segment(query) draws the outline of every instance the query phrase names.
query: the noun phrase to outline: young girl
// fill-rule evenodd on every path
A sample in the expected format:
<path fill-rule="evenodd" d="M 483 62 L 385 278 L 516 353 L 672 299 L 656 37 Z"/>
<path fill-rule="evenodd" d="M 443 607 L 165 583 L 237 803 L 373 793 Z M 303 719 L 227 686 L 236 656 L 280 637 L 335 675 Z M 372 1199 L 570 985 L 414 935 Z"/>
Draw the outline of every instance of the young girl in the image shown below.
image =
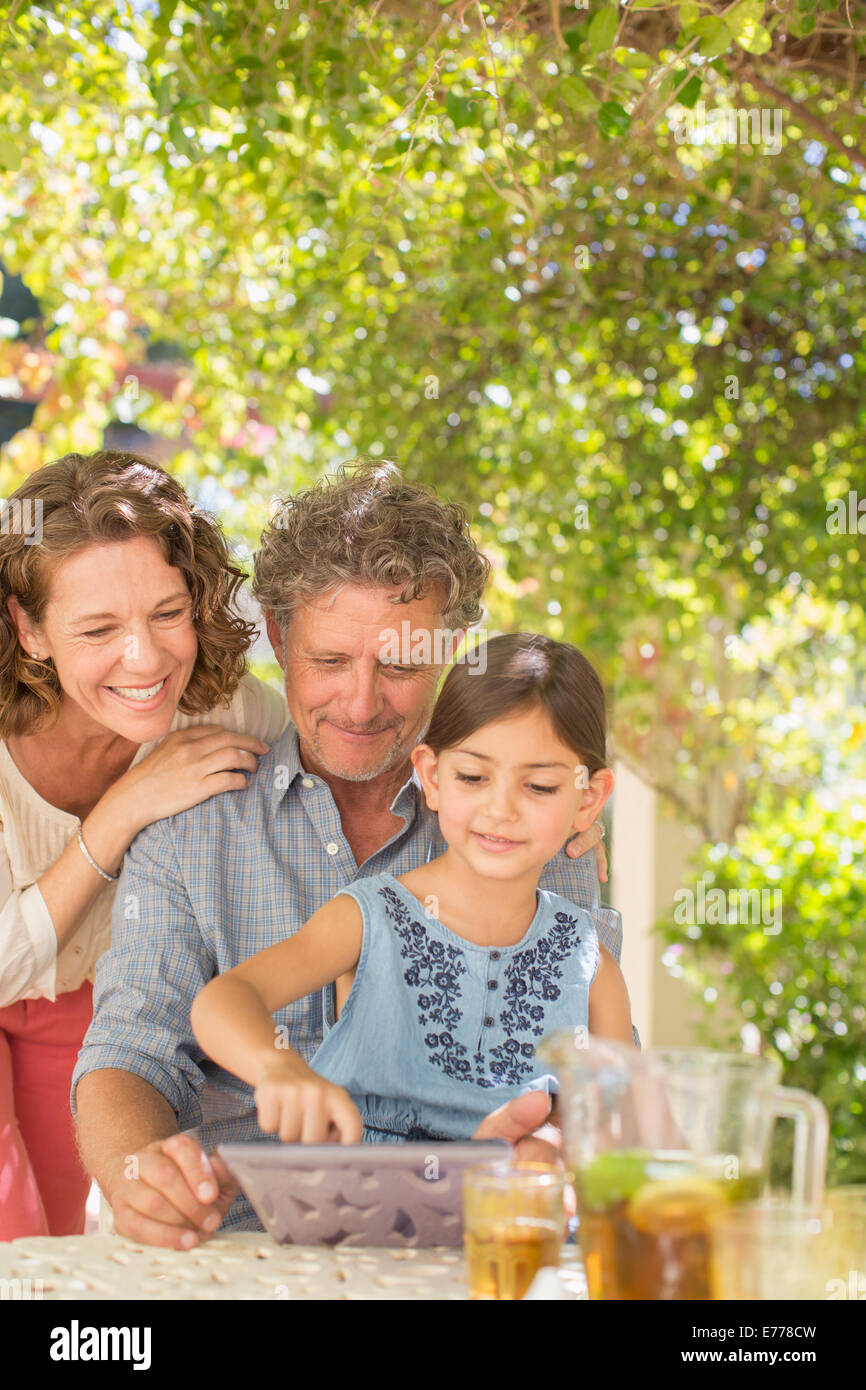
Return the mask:
<path fill-rule="evenodd" d="M 254 1087 L 260 1128 L 288 1143 L 469 1139 L 485 1115 L 527 1089 L 556 1090 L 534 1055 L 537 1040 L 555 1028 L 585 1026 L 593 1033 L 633 1044 L 628 996 L 619 966 L 599 941 L 589 912 L 537 886 L 541 870 L 572 834 L 591 826 L 613 789 L 613 774 L 605 765 L 604 693 L 595 671 L 575 647 L 535 634 L 494 636 L 479 667 L 457 662 L 444 681 L 424 742 L 414 748 L 411 759 L 449 849 L 439 857 L 397 878 L 387 873 L 358 878 L 316 913 L 293 936 L 211 981 L 195 998 L 190 1019 L 197 1040 L 210 1057 Z M 309 1066 L 287 1045 L 270 1016 L 291 1002 L 325 988 L 325 1037 Z M 328 986 L 336 981 L 336 1022 Z"/>

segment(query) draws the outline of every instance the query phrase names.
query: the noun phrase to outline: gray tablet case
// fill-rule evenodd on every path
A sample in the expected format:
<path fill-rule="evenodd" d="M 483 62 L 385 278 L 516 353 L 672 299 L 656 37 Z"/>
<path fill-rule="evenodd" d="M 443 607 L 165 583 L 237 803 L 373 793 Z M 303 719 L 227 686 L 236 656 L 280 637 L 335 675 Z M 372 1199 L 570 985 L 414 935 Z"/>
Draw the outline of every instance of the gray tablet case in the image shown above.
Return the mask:
<path fill-rule="evenodd" d="M 462 1169 L 507 1158 L 512 1151 L 506 1141 L 472 1141 L 464 1143 L 425 1143 L 340 1145 L 335 1143 L 314 1145 L 255 1142 L 218 1145 L 217 1151 L 240 1184 L 264 1226 L 277 1243 L 399 1247 L 456 1246 L 462 1244 Z"/>

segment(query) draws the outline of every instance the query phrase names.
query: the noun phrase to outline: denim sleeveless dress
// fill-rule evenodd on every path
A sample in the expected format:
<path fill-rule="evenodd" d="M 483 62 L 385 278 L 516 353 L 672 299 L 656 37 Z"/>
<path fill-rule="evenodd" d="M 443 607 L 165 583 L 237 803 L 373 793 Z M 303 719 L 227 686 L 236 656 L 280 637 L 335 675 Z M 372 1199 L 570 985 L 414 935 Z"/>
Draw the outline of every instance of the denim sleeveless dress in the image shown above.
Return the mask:
<path fill-rule="evenodd" d="M 354 982 L 339 1019 L 335 1021 L 335 987 L 324 990 L 324 1038 L 310 1064 L 316 1072 L 348 1090 L 364 1121 L 364 1142 L 469 1139 L 485 1115 L 527 1090 L 557 1091 L 556 1080 L 535 1057 L 536 1041 L 555 1028 L 587 1026 L 589 991 L 598 967 L 598 938 L 590 913 L 557 894 L 537 888 L 537 911 L 525 936 L 513 946 L 494 948 L 472 944 L 445 927 L 392 875 L 386 872 L 356 881 L 342 891 L 358 901 L 363 915 L 363 940 Z"/>

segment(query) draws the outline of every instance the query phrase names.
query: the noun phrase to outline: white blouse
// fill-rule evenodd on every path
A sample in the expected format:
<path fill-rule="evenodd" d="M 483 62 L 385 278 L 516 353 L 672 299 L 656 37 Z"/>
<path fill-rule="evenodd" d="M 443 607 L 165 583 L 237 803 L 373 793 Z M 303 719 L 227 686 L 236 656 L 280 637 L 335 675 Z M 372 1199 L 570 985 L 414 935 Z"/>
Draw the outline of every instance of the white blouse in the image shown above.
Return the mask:
<path fill-rule="evenodd" d="M 54 1001 L 57 995 L 76 990 L 86 980 L 93 980 L 97 958 L 109 947 L 112 907 L 117 884 L 105 882 L 71 941 L 58 953 L 56 931 L 36 879 L 54 864 L 81 827 L 81 818 L 58 809 L 38 795 L 16 765 L 4 740 L 0 740 L 0 969 L 0 1008 L 22 999 L 45 998 Z M 198 715 L 176 713 L 169 732 L 197 725 L 212 724 L 252 735 L 272 744 L 285 728 L 290 715 L 283 695 L 248 672 L 242 677 L 229 708 L 223 706 Z M 161 740 L 141 745 L 130 766 L 134 766 L 150 753 Z"/>

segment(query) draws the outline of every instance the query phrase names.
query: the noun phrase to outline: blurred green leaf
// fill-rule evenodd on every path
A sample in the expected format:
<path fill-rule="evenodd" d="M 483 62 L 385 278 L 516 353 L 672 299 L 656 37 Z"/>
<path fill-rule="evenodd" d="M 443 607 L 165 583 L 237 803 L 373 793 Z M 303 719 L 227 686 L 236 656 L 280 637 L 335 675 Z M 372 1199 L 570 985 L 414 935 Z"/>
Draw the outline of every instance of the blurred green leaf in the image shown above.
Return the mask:
<path fill-rule="evenodd" d="M 601 104 L 598 113 L 598 123 L 603 135 L 609 138 L 618 138 L 628 134 L 630 127 L 630 117 L 623 107 L 617 103 L 609 101 Z"/>
<path fill-rule="evenodd" d="M 718 57 L 728 49 L 733 41 L 733 35 L 726 22 L 714 17 L 702 17 L 692 28 L 701 35 L 699 50 L 702 56 L 709 60 Z"/>
<path fill-rule="evenodd" d="M 362 243 L 355 243 L 347 246 L 342 253 L 338 262 L 338 270 L 344 274 L 349 273 L 357 268 L 364 260 L 371 250 L 370 244 Z"/>
<path fill-rule="evenodd" d="M 690 108 L 694 107 L 701 93 L 702 84 L 700 76 L 693 74 L 680 90 L 677 97 L 677 101 L 685 107 Z"/>
<path fill-rule="evenodd" d="M 740 46 L 752 54 L 759 55 L 768 51 L 772 45 L 772 37 L 766 28 L 760 25 L 746 23 L 742 28 L 736 39 Z"/>
<path fill-rule="evenodd" d="M 599 10 L 590 20 L 587 33 L 588 41 L 591 48 L 596 54 L 608 51 L 615 38 L 619 24 L 619 15 L 615 8 L 610 7 Z"/>
<path fill-rule="evenodd" d="M 445 108 L 448 115 L 458 130 L 478 124 L 477 100 L 473 98 L 467 98 L 459 96 L 450 91 L 445 98 Z"/>
<path fill-rule="evenodd" d="M 22 154 L 19 144 L 8 135 L 0 130 L 0 170 L 14 172 L 20 170 L 22 163 Z"/>
<path fill-rule="evenodd" d="M 586 83 L 581 79 L 573 75 L 564 75 L 559 82 L 559 89 L 564 99 L 571 108 L 578 111 L 594 108 L 597 102 Z"/>

